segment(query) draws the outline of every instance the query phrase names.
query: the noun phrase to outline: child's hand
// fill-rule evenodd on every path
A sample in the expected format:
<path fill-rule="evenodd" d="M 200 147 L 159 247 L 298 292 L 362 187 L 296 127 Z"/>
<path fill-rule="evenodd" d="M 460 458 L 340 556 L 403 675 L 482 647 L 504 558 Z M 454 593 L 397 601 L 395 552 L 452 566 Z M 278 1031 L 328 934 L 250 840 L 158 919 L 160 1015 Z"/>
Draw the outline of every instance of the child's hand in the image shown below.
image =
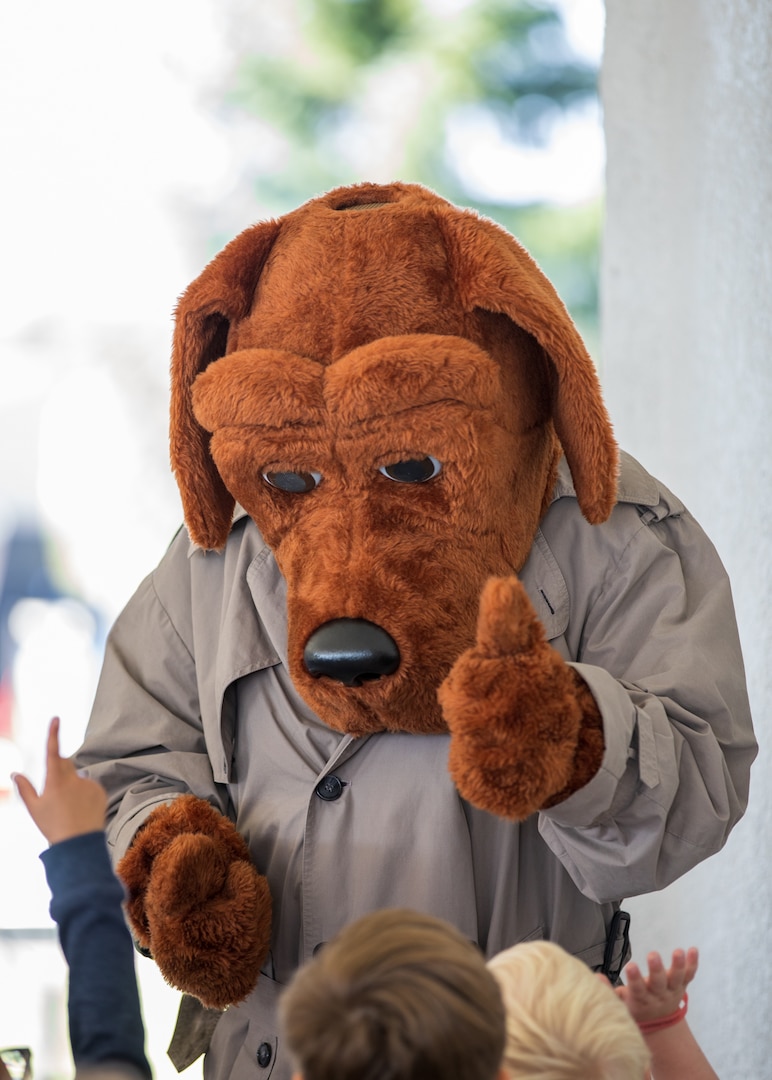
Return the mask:
<path fill-rule="evenodd" d="M 28 777 L 14 773 L 13 778 L 20 796 L 33 820 L 51 845 L 78 835 L 104 829 L 107 795 L 97 781 L 80 776 L 71 760 L 61 757 L 59 751 L 59 717 L 51 721 L 47 738 L 46 775 L 43 791 L 38 795 Z"/>
<path fill-rule="evenodd" d="M 640 1023 L 671 1015 L 676 1011 L 683 998 L 685 989 L 695 976 L 698 965 L 698 949 L 691 948 L 686 951 L 679 949 L 673 952 L 670 970 L 666 971 L 659 953 L 655 952 L 649 953 L 647 958 L 649 969 L 648 977 L 644 978 L 637 964 L 630 962 L 623 971 L 628 984 L 616 988 L 617 995 L 624 1001 L 635 1021 Z"/>

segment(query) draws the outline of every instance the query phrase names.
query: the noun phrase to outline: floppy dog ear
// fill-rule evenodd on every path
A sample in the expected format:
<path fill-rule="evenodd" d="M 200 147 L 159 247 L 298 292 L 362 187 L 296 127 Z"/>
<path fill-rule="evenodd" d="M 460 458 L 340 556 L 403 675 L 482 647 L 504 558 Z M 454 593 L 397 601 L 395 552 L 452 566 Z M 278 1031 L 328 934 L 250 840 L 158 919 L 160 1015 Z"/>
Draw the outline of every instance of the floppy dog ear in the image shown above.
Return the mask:
<path fill-rule="evenodd" d="M 493 222 L 468 212 L 442 207 L 436 212 L 444 234 L 459 297 L 466 310 L 478 308 L 505 315 L 534 337 L 550 359 L 557 376 L 557 389 L 553 407 L 553 423 L 571 470 L 579 504 L 585 518 L 594 525 L 607 519 L 615 503 L 618 468 L 618 450 L 593 361 L 557 292 L 526 250 L 509 234 Z"/>
<path fill-rule="evenodd" d="M 194 380 L 210 363 L 226 354 L 230 325 L 249 314 L 259 276 L 280 229 L 278 220 L 252 226 L 241 233 L 218 254 L 183 294 L 177 306 L 171 365 L 170 450 L 172 465 L 180 491 L 186 523 L 193 542 L 206 549 L 221 549 L 227 540 L 235 501 L 223 484 L 209 451 L 210 435 L 196 421 L 192 407 L 192 388 Z"/>

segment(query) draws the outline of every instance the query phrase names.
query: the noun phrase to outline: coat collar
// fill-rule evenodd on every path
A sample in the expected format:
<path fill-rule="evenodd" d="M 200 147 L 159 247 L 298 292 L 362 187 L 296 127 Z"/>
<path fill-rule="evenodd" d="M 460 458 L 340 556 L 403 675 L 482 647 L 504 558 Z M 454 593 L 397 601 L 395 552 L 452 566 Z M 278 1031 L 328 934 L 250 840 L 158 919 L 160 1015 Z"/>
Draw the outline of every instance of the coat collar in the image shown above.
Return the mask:
<path fill-rule="evenodd" d="M 657 481 L 632 457 L 624 451 L 620 451 L 620 466 L 617 491 L 617 502 L 630 503 L 643 506 L 656 506 L 660 500 L 660 487 Z M 576 497 L 576 491 L 566 458 L 562 457 L 559 464 L 556 484 L 552 496 L 553 502 L 562 497 Z"/>

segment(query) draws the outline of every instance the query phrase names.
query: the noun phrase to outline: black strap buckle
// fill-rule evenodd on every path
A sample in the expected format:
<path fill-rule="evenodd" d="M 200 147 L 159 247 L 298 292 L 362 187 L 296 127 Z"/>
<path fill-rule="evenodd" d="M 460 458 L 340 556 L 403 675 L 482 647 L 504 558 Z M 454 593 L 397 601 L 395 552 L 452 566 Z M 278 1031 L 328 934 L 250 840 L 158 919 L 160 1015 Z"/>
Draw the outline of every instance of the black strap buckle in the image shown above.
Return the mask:
<path fill-rule="evenodd" d="M 630 913 L 620 909 L 615 912 L 610 923 L 601 971 L 614 985 L 618 982 L 629 951 L 629 930 L 631 919 Z M 618 961 L 616 967 L 613 966 L 618 941 L 621 935 L 621 948 L 618 955 Z"/>

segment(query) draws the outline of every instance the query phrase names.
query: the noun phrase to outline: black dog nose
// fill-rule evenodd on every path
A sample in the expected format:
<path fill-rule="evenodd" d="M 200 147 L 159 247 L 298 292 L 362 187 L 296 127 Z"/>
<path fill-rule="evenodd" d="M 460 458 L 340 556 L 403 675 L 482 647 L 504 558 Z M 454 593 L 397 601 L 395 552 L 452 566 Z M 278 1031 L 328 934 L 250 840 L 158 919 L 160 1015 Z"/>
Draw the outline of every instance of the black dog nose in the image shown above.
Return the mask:
<path fill-rule="evenodd" d="M 304 650 L 304 660 L 307 670 L 314 676 L 324 675 L 337 680 L 348 686 L 359 686 L 365 681 L 374 680 L 394 672 L 399 665 L 400 657 L 397 645 L 386 631 L 374 623 L 361 619 L 339 618 L 323 624 L 310 635 Z"/>

